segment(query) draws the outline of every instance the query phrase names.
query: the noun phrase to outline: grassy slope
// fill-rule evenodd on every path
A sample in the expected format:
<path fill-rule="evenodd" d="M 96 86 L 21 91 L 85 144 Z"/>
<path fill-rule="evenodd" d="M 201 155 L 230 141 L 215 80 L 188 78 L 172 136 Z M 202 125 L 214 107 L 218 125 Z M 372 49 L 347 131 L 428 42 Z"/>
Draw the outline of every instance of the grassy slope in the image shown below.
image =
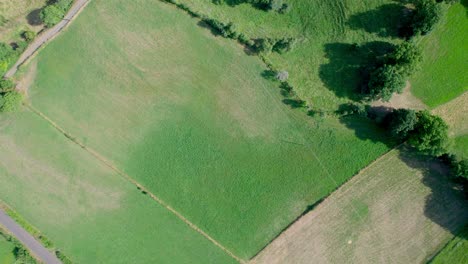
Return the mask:
<path fill-rule="evenodd" d="M 468 26 L 468 20 L 466 8 L 461 4 L 455 4 L 449 10 L 447 16 L 429 36 L 423 38 L 421 42 L 424 52 L 421 70 L 412 77 L 412 92 L 418 97 L 427 105 L 432 108 L 447 102 L 455 98 L 464 92 L 468 90 L 468 75 L 465 73 L 468 66 L 468 54 L 466 51 L 466 43 L 468 43 L 468 36 L 466 33 Z"/>
<path fill-rule="evenodd" d="M 11 264 L 15 263 L 15 257 L 13 253 L 14 245 L 6 240 L 3 236 L 0 235 L 0 264 Z"/>
<path fill-rule="evenodd" d="M 143 194 L 134 186 L 99 163 L 89 154 L 68 140 L 61 134 L 33 113 L 22 112 L 12 115 L 2 114 L 0 121 L 2 125 L 0 135 L 0 187 L 1 199 L 13 207 L 48 237 L 73 260 L 80 263 L 231 263 L 232 259 L 165 209 Z"/>
<path fill-rule="evenodd" d="M 464 263 L 468 263 L 468 226 L 464 226 L 466 227 L 451 241 L 445 246 L 443 250 L 439 252 L 435 258 L 429 263 L 433 264 L 443 264 Z"/>
<path fill-rule="evenodd" d="M 448 181 L 445 170 L 436 162 L 428 161 L 426 157 L 419 157 L 405 151 L 392 151 L 366 169 L 363 173 L 356 176 L 285 232 L 259 255 L 256 263 L 304 263 L 312 259 L 318 263 L 423 263 L 443 245 L 449 241 L 453 236 L 468 220 L 468 208 L 463 193 L 457 190 L 452 182 Z"/>
<path fill-rule="evenodd" d="M 291 11 L 287 14 L 282 15 L 274 12 L 266 12 L 253 8 L 248 4 L 234 6 L 222 5 L 214 5 L 211 0 L 177 0 L 178 2 L 186 4 L 198 12 L 221 20 L 226 22 L 231 21 L 236 25 L 240 32 L 245 32 L 250 38 L 260 38 L 264 37 L 279 38 L 287 36 L 297 38 L 300 42 L 293 51 L 283 55 L 273 54 L 267 57 L 279 68 L 287 70 L 290 74 L 290 81 L 300 96 L 308 101 L 312 107 L 333 110 L 341 103 L 348 102 L 350 98 L 355 99 L 356 90 L 359 89 L 359 65 L 367 65 L 368 57 L 375 56 L 368 47 L 372 46 L 373 50 L 384 50 L 388 45 L 378 41 L 399 42 L 395 37 L 402 8 L 395 1 L 385 0 L 330 0 L 326 1 L 292 0 L 284 1 L 292 5 Z M 358 51 L 352 48 L 353 43 L 369 45 Z"/>
<path fill-rule="evenodd" d="M 104 2 L 94 1 L 67 31 L 42 51 L 38 58 L 38 71 L 36 81 L 30 90 L 32 104 L 82 141 L 113 161 L 118 167 L 137 179 L 234 252 L 245 258 L 252 256 L 311 204 L 316 202 L 388 149 L 377 135 L 381 133 L 367 121 L 346 119 L 342 122 L 332 118 L 307 118 L 304 113 L 289 110 L 281 101 L 277 85 L 264 80 L 261 75 L 264 68 L 256 57 L 249 57 L 232 41 L 214 37 L 206 30 L 196 26 L 196 20 L 166 4 L 150 0 L 128 1 L 113 0 Z"/>
<path fill-rule="evenodd" d="M 40 30 L 42 27 L 37 21 L 39 12 L 37 11 L 46 4 L 46 0 L 0 0 L 0 42 L 8 42 L 6 43 L 17 41 L 21 39 L 20 35 L 23 30 L 28 29 L 36 31 Z"/>

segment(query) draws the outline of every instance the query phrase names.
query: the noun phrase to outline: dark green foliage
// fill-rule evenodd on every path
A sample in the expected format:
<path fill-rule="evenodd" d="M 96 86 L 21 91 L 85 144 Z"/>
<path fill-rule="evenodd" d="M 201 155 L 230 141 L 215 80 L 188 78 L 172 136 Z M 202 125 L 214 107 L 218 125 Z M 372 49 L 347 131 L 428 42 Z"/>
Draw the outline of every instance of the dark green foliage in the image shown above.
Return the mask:
<path fill-rule="evenodd" d="M 292 38 L 281 38 L 283 39 L 276 40 L 276 41 L 273 46 L 272 49 L 274 51 L 281 54 L 285 53 L 293 49 L 294 46 L 296 42 L 296 39 Z"/>
<path fill-rule="evenodd" d="M 364 104 L 356 103 L 349 103 L 345 104 L 341 104 L 339 107 L 339 109 L 334 113 L 339 115 L 341 116 L 354 115 L 368 116 L 367 115 L 367 110 L 365 105 Z"/>
<path fill-rule="evenodd" d="M 401 140 L 406 140 L 408 137 L 410 132 L 414 130 L 418 120 L 417 118 L 416 111 L 408 109 L 396 109 L 386 118 L 385 122 L 389 129 L 391 134 L 395 137 Z"/>
<path fill-rule="evenodd" d="M 419 0 L 415 2 L 415 9 L 411 21 L 411 28 L 414 34 L 420 34 L 424 35 L 430 32 L 441 18 L 443 14 L 441 6 L 433 0 Z"/>
<path fill-rule="evenodd" d="M 0 93 L 3 93 L 8 91 L 14 89 L 15 85 L 10 79 L 0 79 Z"/>
<path fill-rule="evenodd" d="M 42 21 L 45 25 L 47 27 L 52 27 L 61 21 L 67 12 L 71 5 L 72 1 L 73 0 L 56 0 L 51 4 L 47 6 L 41 11 L 40 16 L 40 17 Z"/>
<path fill-rule="evenodd" d="M 23 31 L 21 35 L 23 39 L 27 42 L 30 42 L 35 38 L 36 34 L 34 31 L 28 30 L 24 30 L 26 31 Z"/>
<path fill-rule="evenodd" d="M 408 141 L 410 145 L 411 145 L 420 151 L 429 154 L 437 156 L 443 153 L 446 147 L 448 140 L 448 127 L 442 118 L 431 114 L 427 111 L 421 111 L 417 113 L 417 123 L 413 131 L 409 135 Z"/>
<path fill-rule="evenodd" d="M 289 11 L 290 7 L 288 4 L 284 3 L 284 0 L 238 0 L 234 1 L 220 0 L 213 0 L 211 1 L 215 4 L 221 4 L 226 3 L 232 5 L 240 4 L 245 3 L 249 3 L 256 8 L 261 9 L 267 11 L 275 11 L 281 13 L 285 13 Z"/>
<path fill-rule="evenodd" d="M 402 74 L 409 75 L 416 69 L 417 65 L 421 62 L 422 58 L 422 51 L 414 42 L 410 41 L 405 41 L 396 47 L 395 51 L 389 55 L 388 62 L 399 67 L 402 73 Z"/>
<path fill-rule="evenodd" d="M 274 45 L 274 41 L 272 39 L 266 38 L 264 39 L 257 39 L 255 42 L 254 47 L 255 49 L 258 53 L 267 54 L 271 53 L 272 50 Z"/>
<path fill-rule="evenodd" d="M 206 18 L 202 20 L 214 29 L 213 30 L 224 37 L 228 38 L 237 39 L 239 35 L 236 31 L 236 29 L 233 23 L 229 22 L 228 24 L 225 24 L 215 19 L 207 18 Z M 245 36 L 242 37 L 245 38 Z"/>
<path fill-rule="evenodd" d="M 370 77 L 368 84 L 368 89 L 369 95 L 371 99 L 376 100 L 380 99 L 384 101 L 389 101 L 394 92 L 401 93 L 405 85 L 405 78 L 398 66 L 392 65 L 384 65 L 371 72 Z"/>
<path fill-rule="evenodd" d="M 23 95 L 15 91 L 11 91 L 2 95 L 3 102 L 1 102 L 0 108 L 0 112 L 13 112 L 18 110 L 23 100 Z"/>

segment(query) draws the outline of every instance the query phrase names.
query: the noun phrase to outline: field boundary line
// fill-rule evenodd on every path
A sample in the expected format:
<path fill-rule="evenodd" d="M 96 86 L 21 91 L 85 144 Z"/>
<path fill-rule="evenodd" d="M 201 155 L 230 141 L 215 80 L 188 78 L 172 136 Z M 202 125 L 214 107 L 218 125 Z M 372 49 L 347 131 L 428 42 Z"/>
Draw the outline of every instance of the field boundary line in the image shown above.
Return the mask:
<path fill-rule="evenodd" d="M 201 229 L 196 225 L 189 220 L 163 200 L 151 192 L 145 187 L 137 181 L 114 165 L 108 160 L 93 149 L 85 145 L 79 141 L 47 116 L 38 110 L 28 103 L 24 103 L 25 106 L 34 113 L 49 123 L 53 127 L 62 134 L 69 140 L 77 145 L 90 154 L 103 164 L 115 172 L 134 185 L 140 190 L 144 192 L 154 200 L 169 211 L 186 224 L 191 228 L 200 234 L 219 248 L 234 259 L 240 263 L 245 264 L 246 262 L 239 257 L 238 257 L 224 246 Z"/>

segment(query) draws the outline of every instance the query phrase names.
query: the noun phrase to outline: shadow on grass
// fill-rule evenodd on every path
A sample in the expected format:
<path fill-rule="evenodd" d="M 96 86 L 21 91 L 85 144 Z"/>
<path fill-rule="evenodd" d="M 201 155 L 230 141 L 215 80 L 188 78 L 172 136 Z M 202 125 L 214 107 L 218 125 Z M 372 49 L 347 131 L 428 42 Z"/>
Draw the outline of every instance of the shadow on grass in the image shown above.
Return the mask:
<path fill-rule="evenodd" d="M 361 92 L 368 79 L 368 72 L 382 61 L 384 55 L 393 51 L 395 47 L 392 43 L 378 41 L 374 41 L 362 45 L 341 43 L 329 43 L 324 46 L 324 52 L 329 60 L 329 64 L 324 64 L 320 66 L 319 73 L 320 78 L 327 88 L 334 92 L 336 96 L 350 99 L 354 101 L 358 101 L 362 99 Z"/>
<path fill-rule="evenodd" d="M 466 11 L 466 14 L 468 18 L 468 0 L 461 0 L 461 4 L 465 7 Z"/>
<path fill-rule="evenodd" d="M 28 22 L 29 25 L 33 26 L 37 26 L 42 24 L 42 21 L 40 17 L 40 12 L 41 14 L 42 9 L 35 9 L 26 16 L 26 18 Z"/>
<path fill-rule="evenodd" d="M 419 154 L 414 150 L 407 147 L 400 152 L 400 158 L 410 167 L 418 170 L 423 173 L 422 183 L 431 189 L 431 194 L 426 197 L 424 212 L 425 216 L 429 219 L 454 235 L 458 235 L 460 230 L 468 221 L 468 201 L 464 193 L 461 185 L 453 181 L 451 177 L 449 168 L 439 160 L 435 158 Z"/>
<path fill-rule="evenodd" d="M 352 15 L 347 22 L 349 27 L 354 30 L 365 30 L 366 32 L 373 33 L 381 37 L 393 37 L 395 38 L 400 36 L 400 28 L 405 26 L 408 22 L 408 15 L 409 11 L 404 5 L 396 3 L 389 4 L 383 5 L 376 9 L 365 12 Z"/>

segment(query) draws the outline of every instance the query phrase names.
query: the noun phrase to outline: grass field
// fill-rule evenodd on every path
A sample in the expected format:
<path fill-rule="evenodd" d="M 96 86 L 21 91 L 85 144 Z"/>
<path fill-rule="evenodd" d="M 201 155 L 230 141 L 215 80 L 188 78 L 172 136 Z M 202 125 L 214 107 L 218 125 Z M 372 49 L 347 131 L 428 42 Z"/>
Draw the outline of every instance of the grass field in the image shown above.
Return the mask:
<path fill-rule="evenodd" d="M 69 28 L 42 51 L 37 58 L 37 72 L 32 62 L 30 72 L 35 79 L 29 90 L 31 104 L 54 121 L 78 140 L 94 149 L 109 160 L 117 167 L 133 177 L 239 256 L 247 259 L 255 254 L 307 208 L 325 196 L 391 147 L 392 143 L 384 144 L 385 139 L 382 132 L 368 120 L 353 118 L 339 120 L 332 117 L 310 118 L 300 111 L 293 111 L 284 105 L 276 84 L 266 80 L 261 76 L 265 68 L 257 57 L 246 56 L 242 48 L 232 41 L 212 36 L 209 31 L 196 25 L 197 21 L 169 5 L 149 0 L 128 1 L 115 0 L 103 2 L 94 0 Z M 71 257 L 80 253 L 73 250 Z M 22 203 L 16 200 L 15 208 Z M 10 197 L 11 202 L 20 198 Z"/>
<path fill-rule="evenodd" d="M 468 26 L 467 8 L 468 4 L 466 0 L 463 0 L 464 4 L 455 4 L 449 9 L 446 17 L 431 34 L 421 39 L 421 45 L 423 48 L 423 61 L 420 70 L 411 78 L 412 88 L 412 92 L 418 97 L 427 105 L 432 108 L 448 102 L 468 90 L 468 77 L 466 73 L 468 66 L 468 54 L 466 51 L 466 44 L 468 41 L 468 36 L 466 33 Z"/>
<path fill-rule="evenodd" d="M 424 263 L 455 235 L 468 221 L 468 207 L 464 195 L 461 191 L 454 189 L 455 185 L 446 178 L 447 172 L 444 167 L 435 161 L 428 161 L 426 157 L 419 157 L 404 150 L 394 150 L 380 159 L 340 188 L 311 212 L 295 223 L 255 258 L 254 263 L 308 263 L 311 259 L 318 263 Z"/>
<path fill-rule="evenodd" d="M 468 226 L 465 226 L 463 230 L 457 234 L 457 236 L 446 245 L 442 251 L 438 253 L 436 257 L 429 263 L 434 264 L 443 264 L 464 263 L 468 263 Z"/>
<path fill-rule="evenodd" d="M 41 30 L 42 26 L 40 22 L 39 15 L 40 9 L 46 4 L 47 0 L 0 0 L 0 42 L 4 42 L 8 43 L 17 41 L 21 39 L 20 33 L 26 29 L 37 31 Z"/>
<path fill-rule="evenodd" d="M 14 245 L 6 240 L 1 234 L 0 237 L 0 264 L 11 264 L 15 263 L 15 257 L 13 253 Z"/>
<path fill-rule="evenodd" d="M 332 0 L 326 1 L 292 0 L 284 1 L 293 6 L 288 14 L 280 14 L 273 12 L 267 12 L 254 8 L 249 4 L 242 4 L 233 6 L 213 4 L 211 0 L 177 0 L 177 2 L 184 3 L 194 10 L 207 16 L 216 18 L 226 23 L 230 21 L 234 23 L 239 31 L 252 38 L 261 38 L 268 37 L 272 38 L 293 37 L 298 39 L 298 43 L 293 51 L 283 55 L 273 54 L 266 56 L 277 68 L 287 70 L 291 76 L 289 80 L 301 98 L 308 101 L 313 108 L 329 110 L 335 110 L 339 104 L 354 100 L 359 89 L 361 80 L 359 68 L 369 63 L 378 54 L 388 50 L 390 43 L 398 43 L 397 33 L 402 14 L 402 5 L 395 1 L 385 0 Z M 355 43 L 361 46 L 353 49 Z"/>
<path fill-rule="evenodd" d="M 27 111 L 14 114 L 1 116 L 0 151 L 0 188 L 1 198 L 48 237 L 68 256 L 77 263 L 235 263 L 232 259 L 213 244 L 190 228 L 171 213 L 142 193 L 134 186 L 97 161 L 80 147 L 74 144 L 35 114 Z"/>
<path fill-rule="evenodd" d="M 468 93 L 465 93 L 461 95 L 449 102 L 442 105 L 438 107 L 433 110 L 434 113 L 440 116 L 446 121 L 449 126 L 449 136 L 452 141 L 450 145 L 450 151 L 454 153 L 463 158 L 468 158 Z"/>

